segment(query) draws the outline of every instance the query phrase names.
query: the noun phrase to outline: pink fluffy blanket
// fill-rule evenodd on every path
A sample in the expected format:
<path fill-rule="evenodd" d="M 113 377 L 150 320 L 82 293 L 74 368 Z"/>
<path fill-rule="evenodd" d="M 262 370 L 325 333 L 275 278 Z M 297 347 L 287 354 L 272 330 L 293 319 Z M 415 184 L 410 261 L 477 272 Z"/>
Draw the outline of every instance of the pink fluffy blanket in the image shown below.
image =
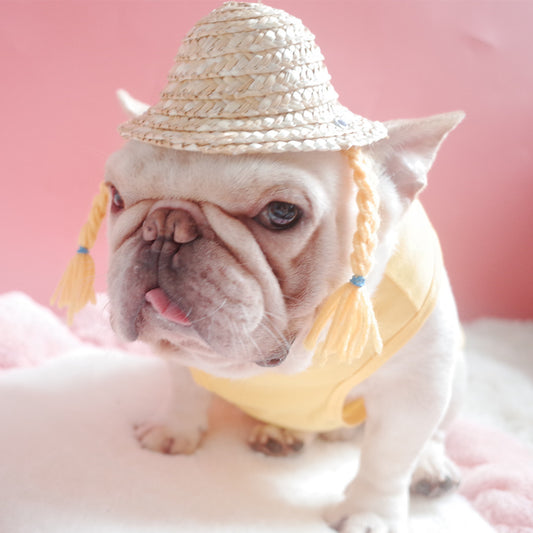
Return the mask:
<path fill-rule="evenodd" d="M 108 326 L 105 296 L 81 313 L 70 331 L 56 315 L 19 292 L 0 295 L 0 382 L 0 531 L 5 533 L 84 531 L 114 532 L 215 531 L 328 532 L 320 517 L 321 508 L 337 498 L 357 464 L 357 453 L 346 443 L 318 443 L 293 460 L 273 460 L 253 454 L 242 445 L 244 420 L 228 406 L 216 405 L 216 419 L 204 446 L 194 457 L 166 457 L 138 449 L 130 427 L 142 418 L 156 415 L 168 385 L 158 358 L 138 356 L 150 353 L 141 345 L 122 345 Z M 533 322 L 483 320 L 465 326 L 470 375 L 465 411 L 448 436 L 448 451 L 464 472 L 460 494 L 436 502 L 412 501 L 411 531 L 419 533 L 470 532 L 533 533 L 533 357 Z"/>

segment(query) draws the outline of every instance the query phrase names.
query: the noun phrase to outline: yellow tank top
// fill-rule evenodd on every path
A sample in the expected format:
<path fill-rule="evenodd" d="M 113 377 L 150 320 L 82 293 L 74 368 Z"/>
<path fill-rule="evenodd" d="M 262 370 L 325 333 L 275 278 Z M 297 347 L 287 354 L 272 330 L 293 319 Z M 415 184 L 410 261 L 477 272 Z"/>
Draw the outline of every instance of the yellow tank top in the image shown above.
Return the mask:
<path fill-rule="evenodd" d="M 311 364 L 309 368 L 299 374 L 287 375 L 271 373 L 240 380 L 219 378 L 195 369 L 191 369 L 192 375 L 198 384 L 228 401 L 258 420 L 285 428 L 304 431 L 325 431 L 359 424 L 366 417 L 362 398 L 346 402 L 346 398 L 351 389 L 363 381 L 382 365 L 415 335 L 434 308 L 440 283 L 444 270 L 438 238 L 421 204 L 416 200 L 402 219 L 398 243 L 395 252 L 389 261 L 383 278 L 372 297 L 373 304 L 383 342 L 383 351 L 378 355 L 367 345 L 361 358 L 352 363 L 346 363 L 333 356 L 329 357 L 324 365 Z"/>

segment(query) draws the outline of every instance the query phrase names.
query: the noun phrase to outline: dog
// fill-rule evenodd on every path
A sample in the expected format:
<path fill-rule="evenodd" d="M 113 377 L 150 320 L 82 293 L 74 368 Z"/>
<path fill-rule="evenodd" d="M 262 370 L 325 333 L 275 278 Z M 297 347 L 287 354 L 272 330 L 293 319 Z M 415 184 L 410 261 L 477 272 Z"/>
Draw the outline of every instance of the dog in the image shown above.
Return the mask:
<path fill-rule="evenodd" d="M 162 453 L 194 453 L 204 437 L 211 393 L 198 385 L 206 375 L 237 383 L 272 375 L 299 376 L 312 365 L 313 353 L 304 344 L 316 312 L 327 295 L 351 275 L 349 253 L 358 218 L 355 187 L 346 153 L 337 151 L 228 155 L 179 150 L 131 140 L 109 157 L 105 176 L 112 196 L 109 226 L 110 260 L 108 279 L 112 324 L 117 334 L 130 341 L 140 339 L 151 344 L 171 364 L 175 384 L 164 421 L 139 427 L 138 438 L 143 447 Z M 409 491 L 436 497 L 459 484 L 459 472 L 444 450 L 444 434 L 459 405 L 464 383 L 461 328 L 446 271 L 442 270 L 431 310 L 414 335 L 396 353 L 347 393 L 347 400 L 363 399 L 365 418 L 359 472 L 346 489 L 344 501 L 325 512 L 325 519 L 335 530 L 346 532 L 406 532 Z M 377 180 L 380 222 L 374 265 L 366 281 L 369 294 L 375 296 L 386 275 L 387 264 L 398 254 L 401 227 L 420 207 L 419 196 L 443 139 L 463 120 L 461 111 L 419 119 L 387 121 L 388 137 L 360 149 Z M 318 433 L 327 438 L 350 438 L 350 428 L 312 432 L 277 425 L 268 420 L 257 423 L 250 437 L 250 447 L 270 455 L 286 455 L 299 450 Z M 123 105 L 137 116 L 146 107 L 122 94 Z M 386 308 L 394 314 L 394 301 Z"/>

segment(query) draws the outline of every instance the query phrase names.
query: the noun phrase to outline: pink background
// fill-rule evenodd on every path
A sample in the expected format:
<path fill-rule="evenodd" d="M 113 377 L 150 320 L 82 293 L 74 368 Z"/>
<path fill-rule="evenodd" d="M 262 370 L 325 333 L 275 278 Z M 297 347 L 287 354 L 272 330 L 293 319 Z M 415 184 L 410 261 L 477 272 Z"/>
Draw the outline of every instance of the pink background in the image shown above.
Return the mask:
<path fill-rule="evenodd" d="M 430 176 L 430 185 L 422 198 L 440 234 L 462 319 L 480 316 L 533 317 L 533 178 L 533 147 L 531 129 L 533 114 L 533 1 L 390 1 L 376 0 L 347 1 L 273 0 L 269 3 L 302 18 L 316 36 L 342 102 L 356 112 L 380 120 L 428 115 L 453 109 L 465 109 L 468 118 L 447 140 Z M 121 86 L 148 103 L 156 102 L 182 37 L 198 19 L 220 4 L 216 1 L 54 1 L 0 2 L 0 45 L 2 124 L 0 129 L 2 196 L 0 236 L 3 245 L 0 292 L 19 288 L 45 303 L 76 246 L 77 235 L 103 172 L 106 157 L 123 143 L 115 128 L 125 119 L 115 99 L 114 91 Z M 106 246 L 103 234 L 95 249 L 98 290 L 105 290 Z"/>

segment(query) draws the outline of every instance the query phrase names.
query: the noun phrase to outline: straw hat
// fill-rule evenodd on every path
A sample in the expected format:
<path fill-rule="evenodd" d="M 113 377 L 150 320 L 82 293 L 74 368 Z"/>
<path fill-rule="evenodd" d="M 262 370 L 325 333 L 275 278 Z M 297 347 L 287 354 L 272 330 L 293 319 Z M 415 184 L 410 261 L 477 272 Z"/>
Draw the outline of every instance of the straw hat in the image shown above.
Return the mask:
<path fill-rule="evenodd" d="M 176 149 L 229 154 L 262 152 L 326 151 L 345 150 L 358 191 L 356 197 L 358 216 L 350 261 L 354 275 L 322 304 L 304 344 L 310 349 L 316 349 L 317 360 L 324 361 L 332 353 L 344 352 L 346 362 L 360 358 L 366 345 L 370 342 L 376 355 L 381 352 L 382 342 L 371 300 L 365 283 L 372 266 L 379 224 L 379 199 L 374 176 L 359 148 L 387 137 L 386 126 L 354 114 L 340 104 L 314 37 L 300 20 L 280 10 L 258 3 L 227 2 L 196 24 L 183 41 L 159 102 L 120 127 L 120 132 L 124 137 Z M 94 301 L 94 264 L 89 254 L 109 202 L 109 193 L 104 185 L 95 198 L 88 219 L 80 234 L 77 252 L 56 289 L 53 300 L 68 308 L 69 321 L 89 301 Z"/>
<path fill-rule="evenodd" d="M 340 104 L 314 36 L 299 19 L 281 10 L 258 3 L 227 2 L 197 23 L 183 40 L 160 101 L 141 115 L 120 126 L 119 131 L 123 137 L 177 149 L 215 153 L 238 154 L 248 152 L 274 152 L 348 149 L 353 146 L 365 146 L 387 136 L 386 126 L 354 114 Z"/>

